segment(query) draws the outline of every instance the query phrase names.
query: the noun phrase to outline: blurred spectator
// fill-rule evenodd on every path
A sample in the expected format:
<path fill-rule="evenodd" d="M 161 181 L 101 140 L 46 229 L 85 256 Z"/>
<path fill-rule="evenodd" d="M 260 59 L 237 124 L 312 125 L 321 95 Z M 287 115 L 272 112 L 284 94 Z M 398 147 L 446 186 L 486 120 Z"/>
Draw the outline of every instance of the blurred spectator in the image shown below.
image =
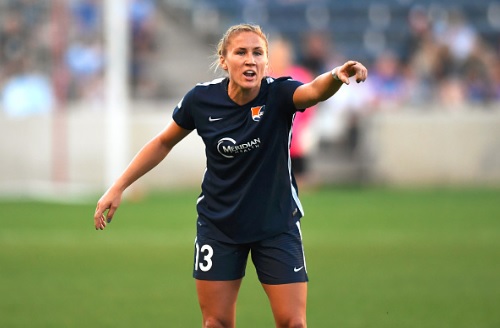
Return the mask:
<path fill-rule="evenodd" d="M 69 70 L 71 78 L 69 89 L 71 99 L 84 99 L 89 100 L 102 99 L 102 84 L 104 65 L 104 54 L 100 40 L 90 36 L 86 36 L 69 44 L 65 57 L 66 64 Z"/>
<path fill-rule="evenodd" d="M 311 141 L 310 124 L 315 113 L 316 105 L 302 112 L 297 112 L 294 119 L 290 152 L 292 167 L 296 179 L 298 184 L 303 187 L 308 184 L 307 178 L 308 164 L 308 158 L 311 148 Z M 313 77 L 310 71 L 303 67 L 295 64 L 295 59 L 293 46 L 289 41 L 282 38 L 279 38 L 269 43 L 269 62 L 270 72 L 273 77 L 278 77 L 289 76 L 296 80 L 306 83 L 312 81 Z"/>
<path fill-rule="evenodd" d="M 492 64 L 491 68 L 492 80 L 493 96 L 493 100 L 498 101 L 500 101 L 500 58 L 495 58 L 495 62 L 493 63 Z"/>
<path fill-rule="evenodd" d="M 461 75 L 465 84 L 467 100 L 473 103 L 482 104 L 489 103 L 495 99 L 495 67 L 497 64 L 497 59 L 493 49 L 487 45 L 481 38 L 477 38 L 473 49 L 464 63 Z"/>
<path fill-rule="evenodd" d="M 452 65 L 453 65 L 455 70 L 459 70 L 471 54 L 475 46 L 477 39 L 477 31 L 469 24 L 468 24 L 462 12 L 458 8 L 454 8 L 448 12 L 447 20 L 440 21 L 435 24 L 435 33 L 438 41 L 448 49 Z"/>
<path fill-rule="evenodd" d="M 133 96 L 137 98 L 154 98 L 158 96 L 159 90 L 159 84 L 155 76 L 156 72 L 154 65 L 159 47 L 157 43 L 158 26 L 156 12 L 158 9 L 155 0 L 132 0 L 130 6 L 131 34 L 132 34 L 131 51 L 131 83 Z"/>
<path fill-rule="evenodd" d="M 372 102 L 374 107 L 377 109 L 399 109 L 409 98 L 408 90 L 400 61 L 396 54 L 390 51 L 386 51 L 377 58 L 370 73 L 370 84 L 374 90 Z"/>
<path fill-rule="evenodd" d="M 500 94 L 498 25 L 487 4 L 467 4 L 462 4 L 463 11 L 450 0 L 438 3 L 414 2 L 408 1 L 390 5 L 394 23 L 398 21 L 399 33 L 406 35 L 406 41 L 397 45 L 397 49 L 389 49 L 379 57 L 371 58 L 357 38 L 362 31 L 341 26 L 346 20 L 331 21 L 323 30 L 306 30 L 293 42 L 299 42 L 298 63 L 314 74 L 320 74 L 343 62 L 334 48 L 338 43 L 346 54 L 350 48 L 356 47 L 354 58 L 373 63 L 365 90 L 374 86 L 375 108 L 398 108 L 408 104 L 420 106 L 434 102 L 447 106 L 457 106 L 469 103 L 483 104 L 499 100 Z M 53 1 L 25 0 L 0 1 L 0 88 L 20 71 L 23 60 L 28 59 L 39 72 L 48 72 L 67 69 L 70 76 L 69 86 L 61 88 L 70 92 L 65 96 L 72 100 L 87 99 L 99 99 L 103 91 L 104 54 L 103 25 L 103 0 L 68 0 L 61 2 L 65 10 L 59 13 Z M 129 0 L 128 4 L 131 28 L 130 59 L 130 85 L 133 99 L 154 99 L 165 95 L 162 89 L 164 76 L 158 68 L 162 61 L 161 51 L 168 48 L 168 40 L 160 39 L 164 27 L 161 21 L 165 19 L 163 10 L 166 3 L 155 0 Z M 307 2 L 303 0 L 254 0 L 251 2 L 266 7 L 279 5 L 284 16 L 287 9 L 296 10 L 298 2 Z M 54 49 L 62 44 L 66 68 L 54 67 L 59 61 L 53 59 Z M 289 30 L 278 28 L 292 38 L 297 36 L 297 29 L 290 24 Z M 366 9 L 355 7 L 346 9 L 357 15 L 366 15 Z M 67 27 L 67 40 L 57 33 L 61 26 Z M 323 2 L 327 9 L 334 10 L 337 2 Z M 303 21 L 295 22 L 308 27 L 306 14 Z M 65 25 L 54 14 L 65 16 Z M 213 2 L 214 6 L 225 6 L 224 2 Z M 240 0 L 238 5 L 230 8 L 240 8 L 245 1 Z M 336 40 L 334 45 L 330 34 L 335 35 Z M 221 14 L 232 11 L 227 8 Z M 272 24 L 275 20 L 270 20 L 265 24 Z M 224 23 L 222 16 L 218 22 Z M 479 10 L 467 10 L 472 7 Z M 196 2 L 188 2 L 194 6 Z"/>
<path fill-rule="evenodd" d="M 48 77 L 34 70 L 23 61 L 20 71 L 8 78 L 2 90 L 1 99 L 2 106 L 8 117 L 22 117 L 50 112 L 53 109 L 54 101 L 53 91 Z"/>
<path fill-rule="evenodd" d="M 96 0 L 71 0 L 71 9 L 73 21 L 76 32 L 76 37 L 81 37 L 96 36 L 100 34 L 102 30 L 102 11 L 101 4 Z"/>
<path fill-rule="evenodd" d="M 407 20 L 409 31 L 401 52 L 401 60 L 404 65 L 408 65 L 410 63 L 412 56 L 424 46 L 423 43 L 428 42 L 432 36 L 432 28 L 427 11 L 423 6 L 417 5 L 410 9 Z"/>
<path fill-rule="evenodd" d="M 438 97 L 437 102 L 442 109 L 449 110 L 459 110 L 463 109 L 465 104 L 466 98 L 466 94 L 465 85 L 459 77 L 455 75 L 450 75 L 439 81 L 438 90 Z"/>
<path fill-rule="evenodd" d="M 144 29 L 144 24 L 151 20 L 154 13 L 157 9 L 156 6 L 156 2 L 153 0 L 132 0 L 130 4 L 130 18 L 133 30 L 140 29 Z"/>
<path fill-rule="evenodd" d="M 315 76 L 323 73 L 330 69 L 327 66 L 329 61 L 331 60 L 332 52 L 330 48 L 330 41 L 325 34 L 317 31 L 310 31 L 304 35 L 302 39 L 301 50 L 300 64 L 311 72 Z"/>
<path fill-rule="evenodd" d="M 12 74 L 18 67 L 23 59 L 27 54 L 27 46 L 28 36 L 23 24 L 22 17 L 20 13 L 16 11 L 11 11 L 6 15 L 5 15 L 1 22 L 0 39 L 0 48 L 1 46 L 0 60 L 2 72 L 2 76 L 5 78 Z"/>
<path fill-rule="evenodd" d="M 430 34 L 426 34 L 420 41 L 418 45 L 410 55 L 409 59 L 406 66 L 406 76 L 408 87 L 408 100 L 411 104 L 418 105 L 422 105 L 436 100 L 435 92 L 439 80 L 443 73 L 444 68 L 442 64 L 443 49 L 434 41 L 434 36 Z"/>
<path fill-rule="evenodd" d="M 318 111 L 314 119 L 314 129 L 318 139 L 320 147 L 329 148 L 334 147 L 342 151 L 338 154 L 349 160 L 359 160 L 358 155 L 358 144 L 360 136 L 360 123 L 364 117 L 373 113 L 376 109 L 372 104 L 378 91 L 374 89 L 374 85 L 370 82 L 371 76 L 369 71 L 369 77 L 364 84 L 351 83 L 350 88 L 342 88 L 331 98 L 320 104 Z"/>

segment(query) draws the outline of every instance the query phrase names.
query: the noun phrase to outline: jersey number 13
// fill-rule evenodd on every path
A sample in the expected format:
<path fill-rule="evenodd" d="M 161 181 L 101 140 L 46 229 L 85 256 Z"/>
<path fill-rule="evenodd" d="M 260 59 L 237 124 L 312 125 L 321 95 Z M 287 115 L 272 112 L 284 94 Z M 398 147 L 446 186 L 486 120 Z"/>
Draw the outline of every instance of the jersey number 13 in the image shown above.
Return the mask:
<path fill-rule="evenodd" d="M 210 270 L 212 266 L 212 264 L 213 248 L 209 245 L 205 245 L 201 246 L 197 243 L 195 244 L 196 250 L 195 267 L 195 271 L 199 270 L 198 269 L 198 268 L 202 271 L 206 272 Z M 202 258 L 200 263 L 200 254 Z"/>

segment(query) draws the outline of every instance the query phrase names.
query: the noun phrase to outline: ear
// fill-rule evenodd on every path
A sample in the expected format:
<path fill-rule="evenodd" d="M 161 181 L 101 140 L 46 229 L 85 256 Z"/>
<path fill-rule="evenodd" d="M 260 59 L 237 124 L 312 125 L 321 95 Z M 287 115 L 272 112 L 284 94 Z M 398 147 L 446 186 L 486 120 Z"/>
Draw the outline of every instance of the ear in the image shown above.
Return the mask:
<path fill-rule="evenodd" d="M 219 60 L 220 66 L 223 70 L 227 70 L 227 68 L 228 70 L 227 65 L 225 61 L 225 58 L 222 56 L 220 56 Z"/>

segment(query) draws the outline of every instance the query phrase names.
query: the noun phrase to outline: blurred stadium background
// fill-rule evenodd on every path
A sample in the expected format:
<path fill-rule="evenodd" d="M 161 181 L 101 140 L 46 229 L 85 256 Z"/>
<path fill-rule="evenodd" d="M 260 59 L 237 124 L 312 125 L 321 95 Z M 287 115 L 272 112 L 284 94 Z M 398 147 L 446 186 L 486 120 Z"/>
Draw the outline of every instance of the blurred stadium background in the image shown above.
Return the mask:
<path fill-rule="evenodd" d="M 203 147 L 195 132 L 177 146 L 169 158 L 135 185 L 130 196 L 122 205 L 112 225 L 105 232 L 94 232 L 91 218 L 97 198 L 145 142 L 166 125 L 176 104 L 194 84 L 220 76 L 209 68 L 218 38 L 230 25 L 248 21 L 262 25 L 272 41 L 284 37 L 292 43 L 294 64 L 315 73 L 328 70 L 349 58 L 363 61 L 371 72 L 367 83 L 342 88 L 333 99 L 315 108 L 313 119 L 303 136 L 310 164 L 306 182 L 324 187 L 305 192 L 301 196 L 307 215 L 302 224 L 310 274 L 309 323 L 311 327 L 376 327 L 463 328 L 500 326 L 500 219 L 500 2 L 480 0 L 377 0 L 330 1 L 276 0 L 128 0 L 0 0 L 0 327 L 198 327 L 201 319 L 191 276 L 196 197 L 205 165 Z M 251 265 L 238 302 L 238 327 L 269 327 L 273 318 Z"/>
<path fill-rule="evenodd" d="M 129 0 L 123 29 L 107 23 L 120 18 L 115 9 L 106 10 L 105 1 L 89 0 L 55 1 L 6 0 L 0 2 L 0 90 L 1 94 L 0 111 L 0 194 L 41 194 L 72 195 L 102 190 L 111 182 L 141 146 L 167 123 L 175 105 L 194 84 L 218 77 L 210 68 L 218 38 L 232 23 L 247 22 L 261 24 L 271 38 L 287 38 L 293 45 L 293 62 L 317 75 L 349 59 L 360 60 L 370 68 L 370 79 L 365 83 L 344 88 L 333 99 L 318 106 L 304 139 L 310 161 L 309 182 L 317 184 L 343 183 L 397 185 L 500 185 L 500 2 L 481 0 L 413 1 L 409 0 L 351 1 L 253 0 L 249 1 L 189 0 Z M 136 188 L 174 188 L 178 186 L 198 186 L 204 163 L 202 145 L 193 134 L 176 149 L 177 153 L 139 183 Z M 112 86 L 113 64 L 125 63 L 123 77 L 127 82 L 115 102 L 109 101 Z M 113 35 L 127 41 L 117 50 L 112 48 Z M 109 55 L 113 50 L 122 55 Z"/>

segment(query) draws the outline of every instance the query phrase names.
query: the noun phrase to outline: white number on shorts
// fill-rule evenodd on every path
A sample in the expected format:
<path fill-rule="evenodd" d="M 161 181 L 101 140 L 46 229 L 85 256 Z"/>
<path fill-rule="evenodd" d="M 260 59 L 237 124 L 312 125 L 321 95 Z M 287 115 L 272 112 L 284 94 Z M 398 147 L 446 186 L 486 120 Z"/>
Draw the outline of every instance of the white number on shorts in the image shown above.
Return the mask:
<path fill-rule="evenodd" d="M 195 266 L 195 270 L 198 270 L 198 266 L 202 271 L 206 272 L 210 270 L 212 266 L 212 261 L 211 259 L 213 255 L 213 248 L 209 245 L 203 245 L 200 250 L 199 244 L 197 243 L 195 244 L 196 248 L 196 255 Z M 200 252 L 203 256 L 203 261 L 206 263 L 200 263 L 199 260 Z M 204 254 L 206 251 L 206 255 Z"/>

